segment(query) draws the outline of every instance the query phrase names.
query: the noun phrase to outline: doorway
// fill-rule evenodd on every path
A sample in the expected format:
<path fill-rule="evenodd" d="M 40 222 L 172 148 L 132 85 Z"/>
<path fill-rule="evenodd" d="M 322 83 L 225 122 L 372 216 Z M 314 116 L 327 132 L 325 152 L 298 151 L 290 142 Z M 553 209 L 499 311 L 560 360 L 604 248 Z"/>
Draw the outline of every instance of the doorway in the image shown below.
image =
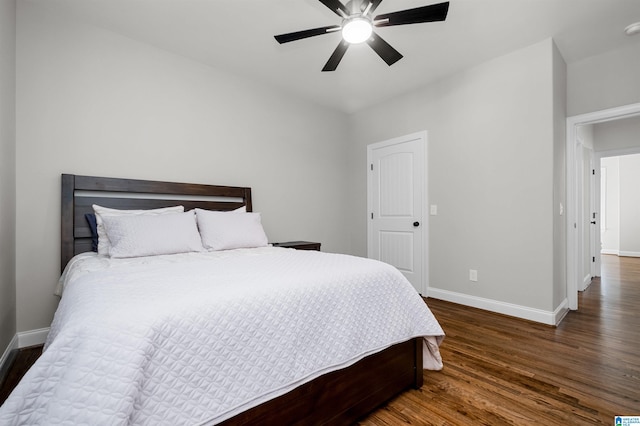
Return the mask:
<path fill-rule="evenodd" d="M 367 194 L 368 215 L 367 228 L 368 237 L 367 242 L 368 257 L 386 262 L 395 267 L 406 277 L 420 294 L 426 295 L 428 286 L 428 255 L 427 244 L 428 224 L 426 220 L 425 209 L 427 197 L 426 147 L 427 137 L 426 131 L 368 145 L 367 150 L 367 171 L 368 175 Z"/>
<path fill-rule="evenodd" d="M 584 280 L 584 251 L 585 241 L 589 239 L 588 230 L 584 225 L 583 208 L 585 190 L 584 185 L 585 180 L 580 177 L 579 173 L 583 169 L 584 159 L 579 150 L 583 146 L 579 141 L 579 127 L 616 120 L 640 116 L 640 103 L 580 115 L 567 118 L 566 161 L 567 175 L 567 204 L 566 208 L 567 232 L 567 300 L 570 309 L 574 310 L 578 309 L 578 292 Z M 594 185 L 599 185 L 599 179 L 594 179 Z M 596 248 L 596 255 L 599 260 L 599 254 Z M 597 232 L 594 239 L 599 240 Z M 596 168 L 599 176 L 599 164 Z"/>
<path fill-rule="evenodd" d="M 640 179 L 640 146 L 624 151 L 627 152 L 621 156 L 619 151 L 604 151 L 596 154 L 599 160 L 601 175 L 601 181 L 600 190 L 598 194 L 600 199 L 600 245 L 602 254 L 631 257 L 640 257 L 640 195 L 637 190 L 637 184 Z M 640 128 L 640 116 L 637 120 Z M 640 138 L 637 143 L 640 145 Z"/>

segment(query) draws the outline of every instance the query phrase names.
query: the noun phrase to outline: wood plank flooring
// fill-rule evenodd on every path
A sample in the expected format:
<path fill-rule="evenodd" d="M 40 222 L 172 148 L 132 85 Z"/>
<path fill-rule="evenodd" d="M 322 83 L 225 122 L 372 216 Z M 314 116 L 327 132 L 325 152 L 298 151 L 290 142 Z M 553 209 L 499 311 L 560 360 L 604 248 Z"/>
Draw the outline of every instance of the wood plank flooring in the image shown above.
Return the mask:
<path fill-rule="evenodd" d="M 362 426 L 399 425 L 579 425 L 598 424 L 613 425 L 615 415 L 640 415 L 640 273 L 640 258 L 603 256 L 602 278 L 595 278 L 587 290 L 579 294 L 579 311 L 570 313 L 557 328 L 534 323 L 432 299 L 426 300 L 447 335 L 441 347 L 445 368 L 440 372 L 425 372 L 424 385 L 420 390 L 410 390 L 397 397 L 362 421 Z"/>
<path fill-rule="evenodd" d="M 603 256 L 602 278 L 594 280 L 589 288 L 579 296 L 579 311 L 570 313 L 557 328 L 530 322 L 432 299 L 426 301 L 448 334 L 441 348 L 445 366 L 441 372 L 425 372 L 423 388 L 405 392 L 361 421 L 361 426 L 402 425 L 565 425 L 613 424 L 614 415 L 640 415 L 640 289 L 640 258 L 619 258 L 615 256 Z M 0 386 L 0 403 L 38 356 L 40 348 L 31 348 L 19 353 L 5 383 Z"/>
<path fill-rule="evenodd" d="M 6 376 L 0 385 L 0 405 L 3 403 L 27 371 L 39 357 L 42 351 L 42 346 L 35 346 L 19 349 L 13 358 L 11 366 Z"/>

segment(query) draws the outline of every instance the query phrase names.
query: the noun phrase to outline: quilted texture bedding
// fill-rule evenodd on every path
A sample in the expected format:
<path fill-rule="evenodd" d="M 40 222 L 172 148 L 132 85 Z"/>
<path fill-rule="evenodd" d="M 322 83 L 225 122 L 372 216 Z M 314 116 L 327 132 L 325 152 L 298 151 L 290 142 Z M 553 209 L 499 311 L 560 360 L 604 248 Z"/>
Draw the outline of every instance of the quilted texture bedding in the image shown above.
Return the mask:
<path fill-rule="evenodd" d="M 0 409 L 0 425 L 41 424 L 175 425 L 213 424 L 280 395 L 323 374 L 351 365 L 369 354 L 414 337 L 425 336 L 425 367 L 442 368 L 438 347 L 444 333 L 434 317 L 406 279 L 392 266 L 373 260 L 335 254 L 268 247 L 212 253 L 195 253 L 128 259 L 112 259 L 87 253 L 74 258 L 65 271 L 63 295 L 42 355 Z"/>

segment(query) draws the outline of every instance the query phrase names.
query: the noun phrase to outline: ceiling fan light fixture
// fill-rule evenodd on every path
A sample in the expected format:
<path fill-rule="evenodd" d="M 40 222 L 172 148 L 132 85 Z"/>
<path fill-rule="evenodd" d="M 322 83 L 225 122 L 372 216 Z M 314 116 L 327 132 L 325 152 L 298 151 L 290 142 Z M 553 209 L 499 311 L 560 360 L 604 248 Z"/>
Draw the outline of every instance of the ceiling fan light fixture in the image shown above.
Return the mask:
<path fill-rule="evenodd" d="M 372 24 L 368 19 L 361 17 L 354 17 L 356 18 L 351 18 L 345 21 L 342 27 L 342 36 L 345 41 L 351 44 L 356 44 L 361 43 L 370 38 L 373 29 Z"/>
<path fill-rule="evenodd" d="M 341 3 L 345 0 L 318 0 L 325 6 L 342 19 L 341 24 L 327 26 L 282 34 L 274 36 L 277 42 L 281 44 L 316 36 L 341 31 L 342 39 L 321 71 L 335 71 L 340 62 L 351 44 L 357 44 L 365 42 L 387 65 L 391 66 L 403 57 L 400 53 L 373 31 L 373 27 L 382 27 L 442 21 L 446 19 L 450 1 L 378 15 L 374 13 L 383 0 L 350 0 L 345 4 Z"/>

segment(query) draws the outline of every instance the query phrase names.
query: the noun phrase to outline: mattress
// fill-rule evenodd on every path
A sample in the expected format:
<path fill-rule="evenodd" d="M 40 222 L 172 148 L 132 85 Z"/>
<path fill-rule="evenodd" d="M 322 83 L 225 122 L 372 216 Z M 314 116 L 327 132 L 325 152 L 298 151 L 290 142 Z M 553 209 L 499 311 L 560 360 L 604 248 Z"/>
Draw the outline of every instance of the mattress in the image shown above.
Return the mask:
<path fill-rule="evenodd" d="M 424 360 L 426 368 L 439 369 L 443 365 L 437 348 L 445 333 L 411 284 L 395 268 L 379 261 L 344 255 L 270 247 L 207 253 L 194 253 L 126 259 L 114 259 L 87 253 L 74 257 L 65 270 L 58 291 L 63 294 L 41 356 L 0 409 L 0 424 L 73 424 L 146 425 L 215 424 L 291 390 L 323 374 L 344 368 L 371 354 L 415 337 L 425 337 Z"/>

